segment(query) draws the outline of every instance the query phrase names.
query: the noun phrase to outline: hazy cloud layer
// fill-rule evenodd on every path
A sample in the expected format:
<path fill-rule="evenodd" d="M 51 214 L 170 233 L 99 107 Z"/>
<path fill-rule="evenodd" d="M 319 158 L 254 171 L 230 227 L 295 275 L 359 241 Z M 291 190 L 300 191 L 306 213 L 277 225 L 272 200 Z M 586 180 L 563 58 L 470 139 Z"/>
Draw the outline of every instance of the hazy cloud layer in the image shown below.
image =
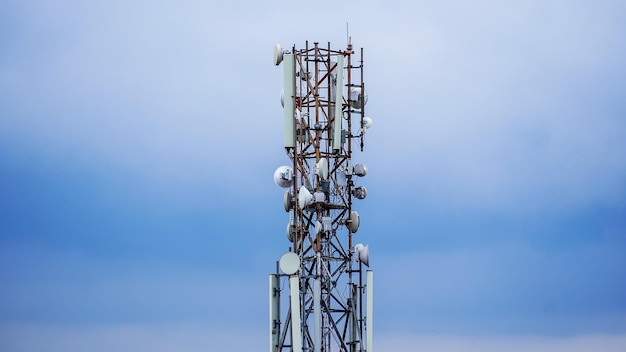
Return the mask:
<path fill-rule="evenodd" d="M 221 349 L 242 351 L 262 349 L 265 345 L 258 342 L 266 337 L 253 332 L 240 329 L 230 330 L 202 324 L 144 325 L 135 325 L 129 324 L 109 326 L 81 327 L 62 325 L 43 325 L 20 324 L 0 328 L 0 336 L 4 342 L 3 346 L 13 351 L 62 352 L 82 351 L 86 349 L 93 351 L 162 351 L 183 350 L 192 352 L 210 349 Z M 428 352 L 467 351 L 493 351 L 586 352 L 601 350 L 608 352 L 621 352 L 626 341 L 625 335 L 600 334 L 570 337 L 539 338 L 530 336 L 508 337 L 487 336 L 475 337 L 448 335 L 421 335 L 417 336 L 397 335 L 383 335 L 375 343 L 375 349 L 405 352 L 418 350 Z"/>

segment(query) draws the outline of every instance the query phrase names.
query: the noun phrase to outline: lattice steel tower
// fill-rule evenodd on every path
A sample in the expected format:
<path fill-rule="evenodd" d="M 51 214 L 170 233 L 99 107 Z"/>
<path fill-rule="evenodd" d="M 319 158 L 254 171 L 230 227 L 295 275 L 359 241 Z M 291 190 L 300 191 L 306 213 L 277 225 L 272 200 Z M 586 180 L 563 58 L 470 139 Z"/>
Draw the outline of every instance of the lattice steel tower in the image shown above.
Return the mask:
<path fill-rule="evenodd" d="M 269 308 L 270 352 L 301 351 L 324 352 L 336 351 L 349 352 L 373 352 L 372 338 L 373 304 L 373 271 L 364 269 L 369 266 L 369 248 L 360 244 L 352 244 L 359 227 L 359 215 L 353 208 L 353 199 L 365 199 L 368 190 L 356 182 L 368 172 L 364 164 L 351 162 L 355 144 L 363 152 L 365 131 L 372 125 L 372 119 L 365 116 L 365 106 L 368 100 L 363 75 L 363 49 L 356 55 L 349 38 L 347 48 L 343 50 L 332 50 L 330 43 L 325 47 L 307 42 L 304 49 L 283 50 L 277 43 L 274 49 L 274 63 L 284 67 L 284 86 L 281 98 L 284 111 L 284 146 L 291 163 L 278 168 L 274 174 L 275 183 L 286 190 L 284 196 L 284 207 L 289 216 L 286 231 L 291 247 L 279 260 L 275 274 L 269 275 Z M 288 284 L 288 295 L 283 292 Z"/>

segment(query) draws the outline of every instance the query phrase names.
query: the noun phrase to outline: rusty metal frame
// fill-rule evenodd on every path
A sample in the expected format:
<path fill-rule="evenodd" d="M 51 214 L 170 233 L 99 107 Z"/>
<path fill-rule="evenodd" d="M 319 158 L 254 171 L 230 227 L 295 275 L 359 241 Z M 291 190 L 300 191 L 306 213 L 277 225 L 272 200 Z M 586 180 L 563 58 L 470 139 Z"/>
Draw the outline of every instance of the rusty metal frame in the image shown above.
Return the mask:
<path fill-rule="evenodd" d="M 352 66 L 354 53 L 351 42 L 345 50 L 332 50 L 329 42 L 326 48 L 315 42 L 311 48 L 307 41 L 304 49 L 291 48 L 294 55 L 294 76 L 295 95 L 283 99 L 293 99 L 296 117 L 295 146 L 286 148 L 287 154 L 291 160 L 294 173 L 294 181 L 290 192 L 295 221 L 295 236 L 291 250 L 301 257 L 300 275 L 301 281 L 302 332 L 303 342 L 310 346 L 314 343 L 310 325 L 313 315 L 313 279 L 320 276 L 316 271 L 316 258 L 321 258 L 323 268 L 321 277 L 322 305 L 322 351 L 365 352 L 364 341 L 363 313 L 360 302 L 363 291 L 361 266 L 353 263 L 352 242 L 353 234 L 346 225 L 352 210 L 352 191 L 355 185 L 349 172 L 352 155 L 352 139 L 358 138 L 363 150 L 363 133 L 352 134 L 352 120 L 355 113 L 359 119 L 359 131 L 363 123 L 364 105 L 362 100 L 359 110 L 350 105 L 350 87 L 360 86 L 364 90 L 363 67 L 363 48 L 360 52 L 359 66 Z M 303 209 L 298 208 L 297 196 L 299 188 L 303 185 L 309 189 L 324 192 L 324 201 L 313 204 Z M 331 144 L 333 119 L 342 119 L 342 137 L 345 141 L 337 152 L 333 151 Z M 314 174 L 315 165 L 322 157 L 329 160 L 329 182 L 326 186 L 323 181 Z M 337 70 L 342 70 L 346 73 L 340 102 L 333 101 L 333 85 Z M 286 321 L 282 327 L 279 351 L 288 351 L 292 348 L 288 330 L 294 328 Z M 331 227 L 315 233 L 315 222 L 322 222 L 324 218 L 330 218 Z M 346 172 L 347 185 L 342 188 L 336 186 L 337 172 Z M 343 54 L 346 64 L 338 68 L 335 58 Z M 342 104 L 341 116 L 334 116 L 335 104 Z M 344 291 L 350 292 L 349 297 L 344 297 Z M 286 320 L 292 312 L 289 308 Z M 331 190 L 330 183 L 336 185 Z"/>

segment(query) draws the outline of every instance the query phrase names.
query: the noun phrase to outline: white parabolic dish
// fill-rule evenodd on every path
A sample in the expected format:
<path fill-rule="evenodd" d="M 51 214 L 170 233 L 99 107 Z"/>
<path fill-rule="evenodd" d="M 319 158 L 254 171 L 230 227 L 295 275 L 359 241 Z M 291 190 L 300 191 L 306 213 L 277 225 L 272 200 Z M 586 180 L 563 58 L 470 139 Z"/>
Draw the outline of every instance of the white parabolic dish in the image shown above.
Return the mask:
<path fill-rule="evenodd" d="M 280 269 L 287 275 L 292 275 L 296 273 L 299 269 L 300 265 L 300 257 L 296 253 L 292 252 L 287 252 L 280 257 L 279 264 Z"/>

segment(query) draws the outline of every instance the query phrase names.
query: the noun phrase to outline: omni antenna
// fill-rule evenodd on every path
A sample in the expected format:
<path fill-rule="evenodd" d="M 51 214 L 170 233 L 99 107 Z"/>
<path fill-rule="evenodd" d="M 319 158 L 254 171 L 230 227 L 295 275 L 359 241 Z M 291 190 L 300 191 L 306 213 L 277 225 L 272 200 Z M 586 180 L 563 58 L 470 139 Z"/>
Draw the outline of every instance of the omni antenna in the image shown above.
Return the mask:
<path fill-rule="evenodd" d="M 368 99 L 363 77 L 363 48 L 357 61 L 346 22 L 347 49 L 331 49 L 330 43 L 325 47 L 316 42 L 311 47 L 307 41 L 304 48 L 281 49 L 281 45 L 275 44 L 273 59 L 275 65 L 283 65 L 283 90 L 281 96 L 283 110 L 284 148 L 290 161 L 276 169 L 274 177 L 275 184 L 284 189 L 283 206 L 288 215 L 286 236 L 292 247 L 279 260 L 275 274 L 269 275 L 269 328 L 270 352 L 373 352 L 373 271 L 369 269 L 369 245 L 352 244 L 362 222 L 353 202 L 367 198 L 367 189 L 358 183 L 367 173 L 367 165 L 353 162 L 353 139 L 358 139 L 362 151 L 365 133 L 374 122 L 364 111 Z M 280 281 L 288 282 L 288 295 L 283 292 L 287 288 Z"/>

